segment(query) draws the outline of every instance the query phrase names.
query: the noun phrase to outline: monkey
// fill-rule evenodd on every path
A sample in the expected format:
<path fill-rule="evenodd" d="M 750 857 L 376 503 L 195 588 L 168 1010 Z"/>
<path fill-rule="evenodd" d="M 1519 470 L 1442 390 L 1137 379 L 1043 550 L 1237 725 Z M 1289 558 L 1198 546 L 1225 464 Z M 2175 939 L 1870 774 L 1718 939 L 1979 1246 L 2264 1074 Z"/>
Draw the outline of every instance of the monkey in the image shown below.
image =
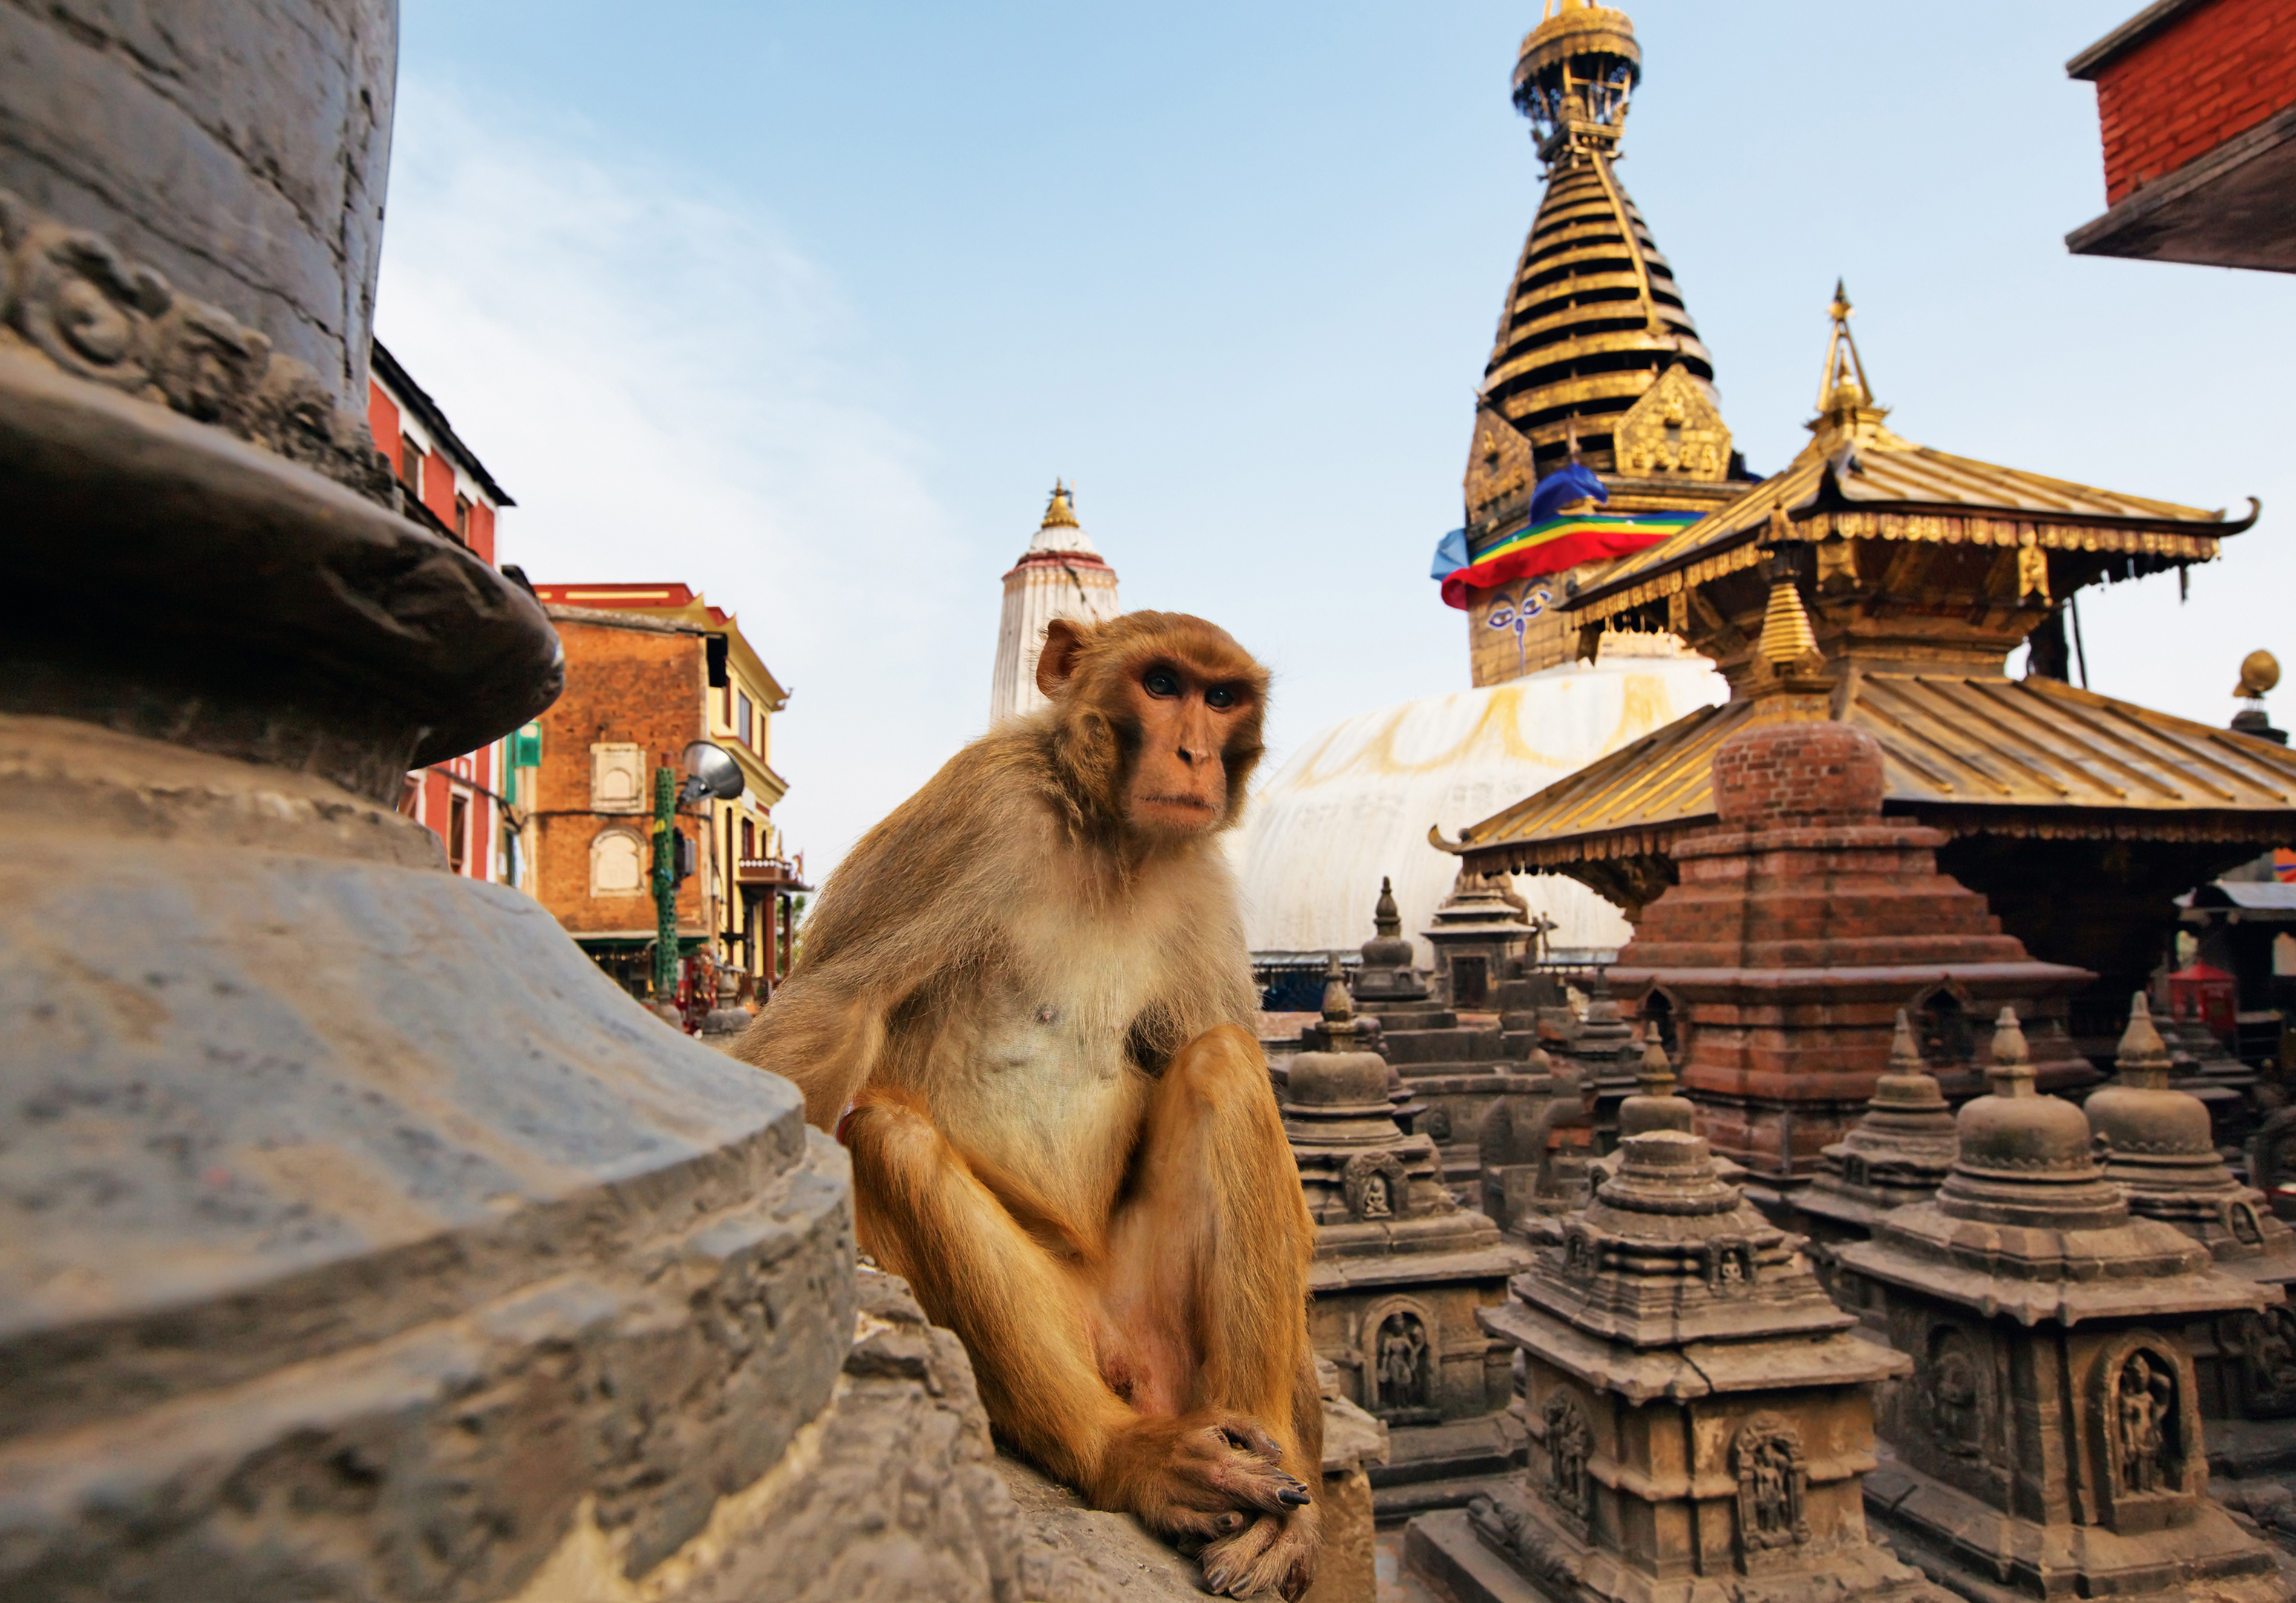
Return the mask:
<path fill-rule="evenodd" d="M 1050 704 L 976 739 L 858 842 L 826 881 L 808 924 L 800 961 L 735 1047 L 738 1057 L 796 1082 L 813 1125 L 838 1133 L 851 1158 L 858 1242 L 966 1345 L 996 1432 L 1099 1509 L 1128 1513 L 1197 1555 L 1214 1594 L 1305 1591 L 1320 1550 L 1321 1403 L 1305 1315 L 1314 1231 L 1253 1027 L 1256 1002 L 1236 887 L 1217 838 L 1237 822 L 1261 744 L 1269 675 L 1224 629 L 1191 616 L 1136 610 L 1092 626 L 1057 618 L 1046 626 L 1035 680 Z"/>

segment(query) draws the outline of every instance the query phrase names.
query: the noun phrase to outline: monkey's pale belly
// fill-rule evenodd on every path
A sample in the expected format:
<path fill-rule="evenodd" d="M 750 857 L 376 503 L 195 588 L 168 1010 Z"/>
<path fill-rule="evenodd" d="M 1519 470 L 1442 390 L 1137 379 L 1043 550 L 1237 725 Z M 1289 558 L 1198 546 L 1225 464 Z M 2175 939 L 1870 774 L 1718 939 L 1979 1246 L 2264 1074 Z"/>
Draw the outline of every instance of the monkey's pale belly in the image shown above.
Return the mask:
<path fill-rule="evenodd" d="M 946 1136 L 961 1153 L 1031 1185 L 1079 1224 L 1095 1223 L 1113 1192 L 1108 1179 L 1123 1166 L 1144 1113 L 1151 1082 L 1126 1057 L 1120 1036 L 1101 1041 L 1046 1040 L 1040 1029 L 1018 1041 L 1009 1035 L 986 1043 L 964 1095 L 934 1111 Z"/>

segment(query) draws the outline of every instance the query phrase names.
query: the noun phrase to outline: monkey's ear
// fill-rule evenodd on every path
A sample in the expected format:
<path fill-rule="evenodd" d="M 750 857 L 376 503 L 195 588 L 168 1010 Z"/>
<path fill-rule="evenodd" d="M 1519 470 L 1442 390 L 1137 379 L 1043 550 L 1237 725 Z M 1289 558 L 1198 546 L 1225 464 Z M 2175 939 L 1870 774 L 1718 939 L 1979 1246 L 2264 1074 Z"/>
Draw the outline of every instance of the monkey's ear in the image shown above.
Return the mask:
<path fill-rule="evenodd" d="M 1086 631 L 1070 619 L 1055 617 L 1046 625 L 1045 643 L 1036 668 L 1036 686 L 1049 699 L 1056 699 L 1073 674 L 1086 639 Z"/>

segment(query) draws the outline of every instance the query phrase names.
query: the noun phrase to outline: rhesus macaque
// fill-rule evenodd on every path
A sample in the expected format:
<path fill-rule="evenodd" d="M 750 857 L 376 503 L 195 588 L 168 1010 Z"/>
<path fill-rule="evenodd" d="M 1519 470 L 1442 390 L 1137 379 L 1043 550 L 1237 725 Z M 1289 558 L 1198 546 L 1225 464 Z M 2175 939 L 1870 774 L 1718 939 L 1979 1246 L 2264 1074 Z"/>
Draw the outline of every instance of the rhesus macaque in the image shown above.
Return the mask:
<path fill-rule="evenodd" d="M 1221 629 L 1192 617 L 1141 610 L 1095 626 L 1051 623 L 1036 677 L 1052 705 L 977 740 L 862 840 L 832 876 L 807 927 L 802 961 L 740 1043 L 738 1054 L 800 1084 L 812 1124 L 839 1132 L 852 1157 L 860 1242 L 970 1349 L 988 1411 L 1000 1434 L 1102 1509 L 1132 1511 L 1165 1537 L 1194 1546 L 1215 1593 L 1303 1592 L 1318 1557 L 1322 1419 L 1304 1310 L 1314 1232 L 1252 1026 L 1256 1004 L 1235 888 L 1216 838 L 1236 821 L 1261 744 L 1267 674 Z"/>

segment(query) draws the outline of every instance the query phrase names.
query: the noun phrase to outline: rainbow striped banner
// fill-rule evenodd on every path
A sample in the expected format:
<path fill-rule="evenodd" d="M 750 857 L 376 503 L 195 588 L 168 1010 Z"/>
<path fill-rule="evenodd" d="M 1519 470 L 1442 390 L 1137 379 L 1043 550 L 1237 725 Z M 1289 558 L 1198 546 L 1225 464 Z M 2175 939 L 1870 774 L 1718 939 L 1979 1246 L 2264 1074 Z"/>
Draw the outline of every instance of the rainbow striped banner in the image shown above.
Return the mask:
<path fill-rule="evenodd" d="M 1559 572 L 1586 561 L 1629 554 L 1654 546 L 1701 519 L 1701 513 L 1660 511 L 1632 514 L 1573 513 L 1532 523 L 1469 565 L 1456 568 L 1441 580 L 1442 600 L 1454 609 L 1465 609 L 1471 606 L 1470 590 L 1490 590 L 1520 578 Z"/>

